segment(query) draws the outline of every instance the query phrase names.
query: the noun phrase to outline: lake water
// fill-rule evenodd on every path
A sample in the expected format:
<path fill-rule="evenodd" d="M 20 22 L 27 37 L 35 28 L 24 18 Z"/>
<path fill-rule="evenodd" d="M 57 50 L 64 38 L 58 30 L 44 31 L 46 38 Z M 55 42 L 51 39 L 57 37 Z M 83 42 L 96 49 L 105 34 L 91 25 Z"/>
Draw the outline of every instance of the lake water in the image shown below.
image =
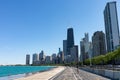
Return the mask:
<path fill-rule="evenodd" d="M 39 72 L 49 70 L 55 67 L 51 66 L 0 66 L 0 80 L 12 80 L 16 78 L 22 77 L 33 74 L 37 72 Z"/>

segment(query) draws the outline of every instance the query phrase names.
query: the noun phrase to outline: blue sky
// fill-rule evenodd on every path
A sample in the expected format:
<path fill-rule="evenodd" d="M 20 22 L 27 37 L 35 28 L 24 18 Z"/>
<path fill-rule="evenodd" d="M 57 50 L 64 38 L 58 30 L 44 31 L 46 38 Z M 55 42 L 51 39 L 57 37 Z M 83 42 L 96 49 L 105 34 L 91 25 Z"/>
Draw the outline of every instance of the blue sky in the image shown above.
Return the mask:
<path fill-rule="evenodd" d="M 103 11 L 106 4 L 106 2 L 113 1 L 111 0 L 0 0 L 0 64 L 24 64 L 25 62 L 25 56 L 26 54 L 30 54 L 37 53 L 41 52 L 43 49 L 46 55 L 50 55 L 53 53 L 57 53 L 59 47 L 62 48 L 62 42 L 65 38 L 66 40 L 67 32 L 67 28 L 72 27 L 73 27 L 74 31 L 75 44 L 78 45 L 80 44 L 80 40 L 84 37 L 84 33 L 87 32 L 89 33 L 90 39 L 94 32 L 98 30 L 103 30 L 104 32 L 104 24 Z M 118 1 L 117 2 L 118 18 L 120 21 L 120 0 Z"/>

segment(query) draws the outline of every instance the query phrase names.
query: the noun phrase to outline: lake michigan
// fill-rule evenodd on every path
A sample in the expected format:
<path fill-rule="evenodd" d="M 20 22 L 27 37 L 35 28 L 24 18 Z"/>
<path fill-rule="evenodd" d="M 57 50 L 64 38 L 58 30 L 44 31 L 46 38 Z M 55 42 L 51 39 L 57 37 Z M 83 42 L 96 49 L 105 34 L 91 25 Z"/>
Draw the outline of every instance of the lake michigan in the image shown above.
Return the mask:
<path fill-rule="evenodd" d="M 0 66 L 0 80 L 13 80 L 17 78 L 23 77 L 34 74 L 35 73 L 44 71 L 49 70 L 55 67 L 53 66 Z"/>

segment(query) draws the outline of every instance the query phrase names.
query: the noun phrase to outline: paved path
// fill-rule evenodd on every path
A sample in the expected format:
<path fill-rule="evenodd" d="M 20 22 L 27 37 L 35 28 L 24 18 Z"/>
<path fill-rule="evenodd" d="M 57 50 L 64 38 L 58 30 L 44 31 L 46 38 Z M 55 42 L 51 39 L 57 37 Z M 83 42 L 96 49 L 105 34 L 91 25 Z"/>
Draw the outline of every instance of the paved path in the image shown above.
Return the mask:
<path fill-rule="evenodd" d="M 15 80 L 48 80 L 52 77 L 63 71 L 65 68 L 66 67 L 60 66 L 58 67 L 48 71 L 37 73 L 33 75 L 21 78 Z M 12 80 L 11 78 L 10 80 Z"/>
<path fill-rule="evenodd" d="M 48 80 L 111 80 L 106 78 L 105 78 L 101 76 L 87 72 L 79 69 L 79 70 L 75 68 L 71 67 L 67 67 L 64 71 L 55 76 L 51 79 Z"/>
<path fill-rule="evenodd" d="M 49 80 L 82 80 L 79 78 L 82 78 L 77 75 L 79 74 L 75 74 L 77 73 L 73 71 L 75 70 L 69 67 L 68 66 L 65 70 L 58 75 L 51 79 Z M 77 76 L 78 76 L 78 77 L 77 78 Z"/>

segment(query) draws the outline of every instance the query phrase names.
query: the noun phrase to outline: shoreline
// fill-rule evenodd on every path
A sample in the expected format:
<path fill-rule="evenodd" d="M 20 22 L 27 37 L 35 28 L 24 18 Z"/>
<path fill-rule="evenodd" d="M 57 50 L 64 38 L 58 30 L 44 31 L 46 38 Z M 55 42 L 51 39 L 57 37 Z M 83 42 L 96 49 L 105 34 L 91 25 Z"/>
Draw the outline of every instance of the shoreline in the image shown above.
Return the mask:
<path fill-rule="evenodd" d="M 4 76 L 0 77 L 0 80 L 13 80 L 21 78 L 28 77 L 32 75 L 38 74 L 39 73 L 48 71 L 58 67 L 59 66 L 55 66 L 52 68 L 48 69 L 36 72 L 23 73 L 19 74 L 12 75 Z"/>
<path fill-rule="evenodd" d="M 39 72 L 33 73 L 30 75 L 24 76 L 20 78 L 16 78 L 15 80 L 47 80 L 51 78 L 64 70 L 66 68 L 63 66 L 57 66 L 59 67 L 52 68 L 52 69 Z"/>

